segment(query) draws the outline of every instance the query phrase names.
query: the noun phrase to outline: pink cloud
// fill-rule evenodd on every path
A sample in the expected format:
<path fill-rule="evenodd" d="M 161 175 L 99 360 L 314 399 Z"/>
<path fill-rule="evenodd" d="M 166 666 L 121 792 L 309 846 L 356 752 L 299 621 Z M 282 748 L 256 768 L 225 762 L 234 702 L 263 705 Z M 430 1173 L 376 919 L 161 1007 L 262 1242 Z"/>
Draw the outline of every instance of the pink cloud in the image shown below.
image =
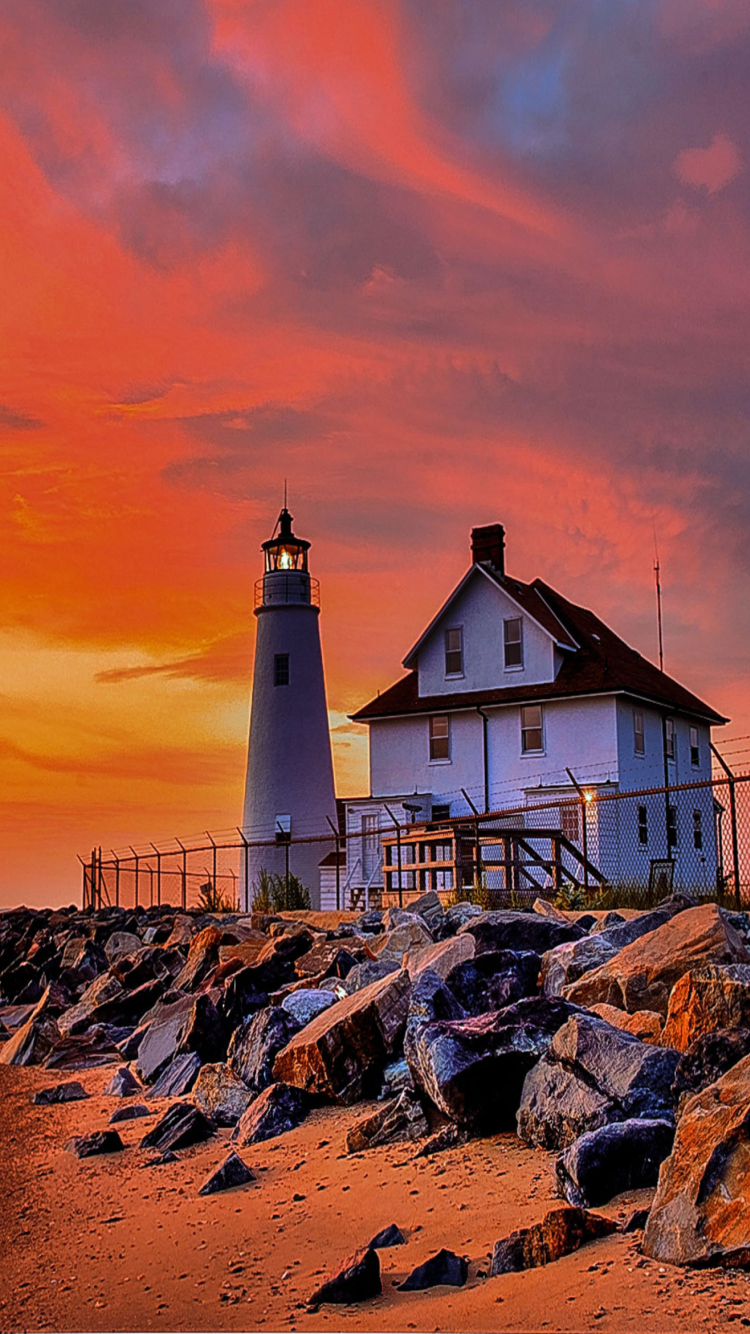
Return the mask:
<path fill-rule="evenodd" d="M 698 188 L 704 188 L 711 195 L 717 193 L 738 176 L 742 169 L 742 160 L 734 143 L 726 134 L 717 133 L 708 147 L 704 148 L 699 147 L 684 149 L 678 155 L 675 161 L 674 168 L 677 175 L 683 182 Z"/>

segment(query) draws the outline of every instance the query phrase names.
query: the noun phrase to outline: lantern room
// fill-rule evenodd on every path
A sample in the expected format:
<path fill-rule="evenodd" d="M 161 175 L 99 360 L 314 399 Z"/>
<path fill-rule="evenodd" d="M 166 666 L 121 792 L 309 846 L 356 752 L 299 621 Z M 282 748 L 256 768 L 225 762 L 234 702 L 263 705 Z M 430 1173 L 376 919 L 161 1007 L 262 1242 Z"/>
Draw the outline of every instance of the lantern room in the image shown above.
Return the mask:
<path fill-rule="evenodd" d="M 272 538 L 262 544 L 264 553 L 266 573 L 299 571 L 306 572 L 310 542 L 296 537 L 292 529 L 292 516 L 285 506 L 281 512 Z"/>

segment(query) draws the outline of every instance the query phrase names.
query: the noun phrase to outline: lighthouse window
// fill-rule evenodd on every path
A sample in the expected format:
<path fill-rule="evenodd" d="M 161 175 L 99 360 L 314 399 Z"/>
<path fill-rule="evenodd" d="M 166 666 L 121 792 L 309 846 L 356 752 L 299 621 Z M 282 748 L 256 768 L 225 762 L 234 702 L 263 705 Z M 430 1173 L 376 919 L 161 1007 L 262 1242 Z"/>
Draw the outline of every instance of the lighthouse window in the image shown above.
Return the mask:
<path fill-rule="evenodd" d="M 290 654 L 276 654 L 274 657 L 274 686 L 287 686 L 290 682 Z"/>
<path fill-rule="evenodd" d="M 447 715 L 437 715 L 430 718 L 429 723 L 429 751 L 430 761 L 450 760 L 450 742 L 449 719 Z"/>

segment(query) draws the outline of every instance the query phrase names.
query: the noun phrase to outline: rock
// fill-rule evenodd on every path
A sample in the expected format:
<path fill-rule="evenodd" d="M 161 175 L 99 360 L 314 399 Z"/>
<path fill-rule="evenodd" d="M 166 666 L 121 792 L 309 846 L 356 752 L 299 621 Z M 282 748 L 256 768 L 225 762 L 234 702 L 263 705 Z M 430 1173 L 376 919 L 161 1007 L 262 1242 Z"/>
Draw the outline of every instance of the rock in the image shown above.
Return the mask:
<path fill-rule="evenodd" d="M 615 910 L 604 913 L 590 928 L 590 934 L 594 935 L 625 923 L 627 919 Z"/>
<path fill-rule="evenodd" d="M 178 1102 L 167 1108 L 156 1123 L 140 1142 L 141 1148 L 155 1148 L 162 1151 L 173 1150 L 206 1140 L 214 1134 L 214 1126 L 197 1108 L 188 1103 Z"/>
<path fill-rule="evenodd" d="M 117 1131 L 103 1130 L 71 1138 L 65 1146 L 66 1151 L 73 1153 L 77 1158 L 81 1159 L 102 1154 L 122 1151 L 125 1147 Z"/>
<path fill-rule="evenodd" d="M 642 1252 L 656 1260 L 677 1265 L 744 1267 L 750 1266 L 750 1206 L 748 1202 L 748 1143 L 750 1124 L 750 1055 L 732 1067 L 721 1078 L 688 1101 L 679 1120 L 672 1155 L 664 1162 L 642 1243 Z"/>
<path fill-rule="evenodd" d="M 109 1124 L 115 1124 L 145 1117 L 152 1115 L 153 1111 L 144 1104 L 134 1103 L 129 1103 L 121 1107 L 115 1109 L 111 1114 L 109 1118 Z"/>
<path fill-rule="evenodd" d="M 404 913 L 405 920 L 393 929 L 374 939 L 371 948 L 378 957 L 390 957 L 400 962 L 405 954 L 433 945 L 433 937 L 422 919 L 412 914 Z"/>
<path fill-rule="evenodd" d="M 108 957 L 102 948 L 92 940 L 87 939 L 80 942 L 78 949 L 74 951 L 69 959 L 65 959 L 66 950 L 63 960 L 67 971 L 74 976 L 77 984 L 88 983 L 107 970 L 109 962 Z"/>
<path fill-rule="evenodd" d="M 156 1079 L 161 1072 L 172 1060 L 177 1052 L 184 1026 L 192 1010 L 194 1000 L 190 997 L 185 997 L 172 1003 L 158 1006 L 156 1015 L 149 1025 L 138 1049 L 136 1061 L 136 1073 L 143 1082 L 149 1083 Z"/>
<path fill-rule="evenodd" d="M 470 919 L 480 917 L 484 911 L 479 905 L 464 901 L 450 907 L 445 911 L 440 931 L 441 937 L 445 938 L 455 935 Z"/>
<path fill-rule="evenodd" d="M 570 919 L 550 901 L 537 897 L 532 904 L 532 910 L 541 916 L 550 918 L 558 922 L 563 925 L 568 925 Z"/>
<path fill-rule="evenodd" d="M 257 1094 L 273 1082 L 273 1066 L 276 1056 L 287 1044 L 297 1030 L 297 1024 L 283 1007 L 266 1007 L 245 1021 L 233 1034 L 229 1044 L 227 1062 L 230 1068 L 246 1087 Z"/>
<path fill-rule="evenodd" d="M 579 940 L 565 942 L 544 953 L 541 959 L 540 974 L 540 981 L 545 994 L 549 996 L 562 996 L 565 987 L 571 985 L 583 976 L 614 958 L 619 950 L 604 935 L 586 936 Z"/>
<path fill-rule="evenodd" d="M 209 925 L 195 935 L 190 942 L 187 960 L 184 967 L 175 979 L 175 986 L 186 992 L 195 992 L 219 961 L 219 950 L 222 939 L 222 931 L 214 925 Z"/>
<path fill-rule="evenodd" d="M 424 974 L 415 989 L 415 1002 L 408 1023 L 404 1047 L 405 1055 L 416 1083 L 437 1107 L 454 1121 L 486 1133 L 511 1127 L 518 1107 L 525 1076 L 546 1050 L 556 1031 L 575 1011 L 564 1001 L 558 999 L 528 998 L 497 1012 L 470 1018 L 430 1018 L 429 1008 L 435 1008 L 436 998 L 444 1003 L 439 991 L 425 1002 L 423 989 L 431 974 Z M 420 1003 L 428 1011 L 426 1016 L 419 1013 Z"/>
<path fill-rule="evenodd" d="M 676 1101 L 677 1116 L 681 1115 L 687 1101 L 719 1078 L 746 1056 L 750 1054 L 750 1028 L 723 1029 L 703 1034 L 694 1040 L 682 1056 L 676 1069 L 672 1090 Z"/>
<path fill-rule="evenodd" d="M 270 1085 L 252 1102 L 237 1124 L 232 1135 L 232 1140 L 244 1147 L 264 1141 L 297 1128 L 305 1119 L 310 1109 L 311 1103 L 309 1097 L 297 1088 L 278 1082 Z"/>
<path fill-rule="evenodd" d="M 418 949 L 407 954 L 404 962 L 413 982 L 424 970 L 429 969 L 443 980 L 455 966 L 474 958 L 475 944 L 473 937 L 468 935 L 456 936 Z"/>
<path fill-rule="evenodd" d="M 116 1044 L 120 1057 L 127 1061 L 136 1060 L 140 1046 L 151 1024 L 147 1023 L 139 1025 L 128 1037 Z"/>
<path fill-rule="evenodd" d="M 400 961 L 387 955 L 375 960 L 367 960 L 361 964 L 356 965 L 347 976 L 345 980 L 347 992 L 351 994 L 361 990 L 386 976 L 400 971 Z"/>
<path fill-rule="evenodd" d="M 607 1218 L 573 1207 L 561 1207 L 548 1212 L 541 1222 L 515 1231 L 495 1244 L 491 1269 L 492 1276 L 544 1266 L 574 1252 L 588 1242 L 610 1235 L 619 1229 L 617 1223 Z"/>
<path fill-rule="evenodd" d="M 379 1090 L 384 1066 L 395 1050 L 404 1028 L 411 989 L 408 973 L 403 969 L 336 1003 L 294 1036 L 274 1061 L 274 1078 L 322 1097 L 349 1104 Z"/>
<path fill-rule="evenodd" d="M 581 938 L 583 934 L 580 928 L 571 923 L 563 924 L 549 917 L 543 917 L 536 913 L 508 910 L 484 911 L 469 918 L 459 930 L 459 934 L 473 934 L 476 944 L 476 955 L 503 950 L 510 950 L 516 952 L 531 951 L 540 955 L 560 944 Z"/>
<path fill-rule="evenodd" d="M 194 1052 L 186 1052 L 174 1057 L 172 1061 L 164 1068 L 156 1081 L 145 1096 L 149 1099 L 155 1099 L 185 1096 L 193 1088 L 201 1070 L 200 1057 Z"/>
<path fill-rule="evenodd" d="M 341 922 L 335 931 L 336 937 L 343 937 L 351 931 L 358 935 L 377 934 L 381 933 L 383 929 L 383 914 L 378 910 L 368 910 L 360 915 L 353 923 Z"/>
<path fill-rule="evenodd" d="M 672 1120 L 673 1098 L 671 1087 L 679 1057 L 676 1051 L 647 1044 L 631 1034 L 612 1027 L 596 1015 L 579 1013 L 568 1020 L 554 1035 L 544 1056 L 525 1078 L 517 1120 L 519 1136 L 528 1143 L 549 1149 L 563 1149 L 584 1133 L 612 1123 L 639 1117 Z"/>
<path fill-rule="evenodd" d="M 383 1081 L 380 1096 L 384 1098 L 396 1097 L 403 1091 L 415 1092 L 416 1088 L 411 1071 L 405 1058 L 402 1058 L 386 1066 L 383 1072 Z"/>
<path fill-rule="evenodd" d="M 121 1056 L 116 1045 L 105 1026 L 97 1024 L 84 1033 L 74 1036 L 60 1037 L 44 1059 L 45 1068 L 63 1070 L 80 1070 L 108 1064 Z"/>
<path fill-rule="evenodd" d="M 227 1053 L 228 1036 L 223 1019 L 209 995 L 204 993 L 196 996 L 179 1034 L 178 1052 L 196 1052 L 202 1063 L 222 1061 Z"/>
<path fill-rule="evenodd" d="M 252 1171 L 234 1151 L 230 1151 L 226 1158 L 205 1180 L 199 1189 L 198 1194 L 204 1196 L 243 1186 L 257 1179 Z"/>
<path fill-rule="evenodd" d="M 164 1165 L 180 1161 L 178 1155 L 171 1150 L 166 1150 L 165 1152 L 149 1159 L 140 1166 L 145 1167 L 152 1167 Z"/>
<path fill-rule="evenodd" d="M 398 1285 L 398 1291 L 408 1291 L 423 1290 L 441 1285 L 460 1287 L 466 1283 L 468 1275 L 468 1264 L 464 1258 L 447 1249 L 442 1249 L 420 1265 L 416 1266 L 402 1283 Z"/>
<path fill-rule="evenodd" d="M 139 937 L 128 931 L 117 931 L 110 936 L 105 944 L 104 949 L 107 959 L 111 962 L 121 957 L 126 956 L 140 949 L 142 943 Z"/>
<path fill-rule="evenodd" d="M 310 950 L 295 961 L 294 970 L 298 978 L 302 979 L 306 977 L 333 974 L 341 978 L 345 977 L 351 969 L 365 954 L 366 949 L 365 942 L 352 937 L 345 948 L 338 939 L 318 941 Z"/>
<path fill-rule="evenodd" d="M 445 977 L 446 984 L 468 1015 L 476 1015 L 505 1008 L 517 1001 L 536 994 L 540 963 L 540 956 L 530 951 L 518 952 L 503 950 L 485 953 L 457 965 Z M 444 944 L 451 945 L 472 937 L 458 936 Z"/>
<path fill-rule="evenodd" d="M 309 1300 L 309 1306 L 318 1306 L 324 1304 L 339 1304 L 365 1301 L 380 1295 L 382 1290 L 379 1258 L 376 1250 L 366 1246 L 347 1257 L 339 1269 L 325 1280 L 312 1295 Z"/>
<path fill-rule="evenodd" d="M 89 1095 L 79 1081 L 69 1081 L 71 1082 L 56 1085 L 36 1091 L 31 1100 L 34 1105 L 46 1106 L 86 1099 Z"/>
<path fill-rule="evenodd" d="M 74 1035 L 84 1032 L 95 1020 L 96 1013 L 99 1006 L 114 999 L 121 1000 L 125 990 L 118 978 L 107 972 L 100 975 L 87 987 L 78 1003 L 65 1011 L 59 1022 L 60 1032 L 65 1035 Z"/>
<path fill-rule="evenodd" d="M 643 1208 L 634 1211 L 622 1225 L 622 1229 L 623 1233 L 631 1233 L 631 1232 L 644 1229 L 648 1220 L 649 1212 L 649 1208 Z"/>
<path fill-rule="evenodd" d="M 415 1159 L 431 1156 L 463 1145 L 470 1141 L 471 1135 L 467 1129 L 453 1124 L 445 1126 L 423 1144 L 414 1156 Z"/>
<path fill-rule="evenodd" d="M 633 1014 L 606 1004 L 595 1004 L 590 1007 L 590 1011 L 598 1015 L 614 1027 L 619 1028 L 656 1045 L 661 1045 L 663 1022 L 662 1017 L 653 1011 L 645 1010 L 637 1011 Z M 666 1042 L 664 1045 L 673 1045 Z"/>
<path fill-rule="evenodd" d="M 575 917 L 575 924 L 584 931 L 589 932 L 596 923 L 596 917 L 590 913 L 583 913 Z"/>
<path fill-rule="evenodd" d="M 555 1169 L 560 1194 L 572 1205 L 584 1208 L 602 1205 L 622 1192 L 656 1185 L 661 1164 L 671 1151 L 675 1132 L 674 1122 L 665 1120 L 631 1119 L 619 1123 L 606 1125 L 581 1135 L 558 1158 Z"/>
<path fill-rule="evenodd" d="M 735 964 L 692 969 L 683 975 L 671 991 L 662 1042 L 685 1053 L 695 1039 L 718 1029 L 750 1028 L 750 965 Z"/>
<path fill-rule="evenodd" d="M 405 905 L 405 912 L 420 916 L 430 930 L 434 935 L 436 928 L 439 932 L 444 916 L 443 907 L 438 893 L 434 890 L 430 890 Z"/>
<path fill-rule="evenodd" d="M 602 1001 L 632 1012 L 646 1008 L 666 1016 L 670 991 L 683 975 L 692 969 L 710 964 L 750 963 L 750 958 L 740 937 L 726 921 L 716 904 L 706 904 L 680 912 L 658 928 L 627 945 L 609 961 L 563 989 L 565 998 L 583 1006 Z"/>
<path fill-rule="evenodd" d="M 166 949 L 178 946 L 189 945 L 192 939 L 197 933 L 198 929 L 193 919 L 185 915 L 180 915 L 175 918 L 172 930 L 165 944 Z"/>
<path fill-rule="evenodd" d="M 41 1064 L 53 1049 L 60 1036 L 56 1019 L 45 1013 L 31 1017 L 16 1031 L 0 1052 L 0 1063 L 23 1066 Z"/>
<path fill-rule="evenodd" d="M 405 1237 L 401 1231 L 395 1223 L 392 1223 L 376 1234 L 368 1244 L 368 1248 L 374 1250 L 390 1248 L 394 1246 L 405 1244 Z"/>
<path fill-rule="evenodd" d="M 425 1137 L 429 1130 L 419 1098 L 404 1090 L 399 1096 L 381 1105 L 373 1112 L 367 1114 L 348 1130 L 346 1141 L 347 1153 L 351 1154 L 382 1145 L 408 1140 L 412 1141 Z"/>
<path fill-rule="evenodd" d="M 141 1092 L 143 1087 L 126 1066 L 122 1066 L 117 1070 L 108 1084 L 103 1091 L 103 1096 L 128 1097 Z"/>
<path fill-rule="evenodd" d="M 218 1126 L 235 1126 L 252 1102 L 254 1095 L 227 1064 L 207 1064 L 201 1069 L 193 1090 L 193 1099 L 197 1107 Z"/>
<path fill-rule="evenodd" d="M 264 948 L 255 964 L 244 967 L 230 977 L 226 985 L 220 1008 L 221 1013 L 230 1031 L 236 1029 L 243 1021 L 268 1005 L 270 995 L 288 983 L 295 980 L 294 971 L 295 956 L 289 957 L 279 948 L 287 939 L 294 941 L 294 937 L 279 937 Z M 268 953 L 269 945 L 274 952 Z"/>
<path fill-rule="evenodd" d="M 326 991 L 322 992 L 313 990 L 299 990 L 288 995 L 282 1003 L 281 1008 L 293 1018 L 296 1028 L 303 1028 L 319 1015 L 336 1003 L 337 997 L 332 993 Z"/>

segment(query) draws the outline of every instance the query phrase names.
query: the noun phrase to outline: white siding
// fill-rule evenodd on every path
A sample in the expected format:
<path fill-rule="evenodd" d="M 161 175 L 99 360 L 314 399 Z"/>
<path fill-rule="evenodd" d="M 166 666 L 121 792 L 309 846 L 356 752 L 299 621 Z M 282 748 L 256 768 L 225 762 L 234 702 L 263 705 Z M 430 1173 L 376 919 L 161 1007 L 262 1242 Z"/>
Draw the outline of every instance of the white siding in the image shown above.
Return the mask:
<path fill-rule="evenodd" d="M 434 628 L 418 654 L 419 694 L 425 696 L 492 689 L 553 681 L 557 668 L 553 638 L 533 621 L 498 587 L 479 572 L 467 584 Z M 504 620 L 521 617 L 523 624 L 523 668 L 504 669 Z M 463 630 L 463 677 L 445 676 L 445 629 L 459 627 Z"/>

